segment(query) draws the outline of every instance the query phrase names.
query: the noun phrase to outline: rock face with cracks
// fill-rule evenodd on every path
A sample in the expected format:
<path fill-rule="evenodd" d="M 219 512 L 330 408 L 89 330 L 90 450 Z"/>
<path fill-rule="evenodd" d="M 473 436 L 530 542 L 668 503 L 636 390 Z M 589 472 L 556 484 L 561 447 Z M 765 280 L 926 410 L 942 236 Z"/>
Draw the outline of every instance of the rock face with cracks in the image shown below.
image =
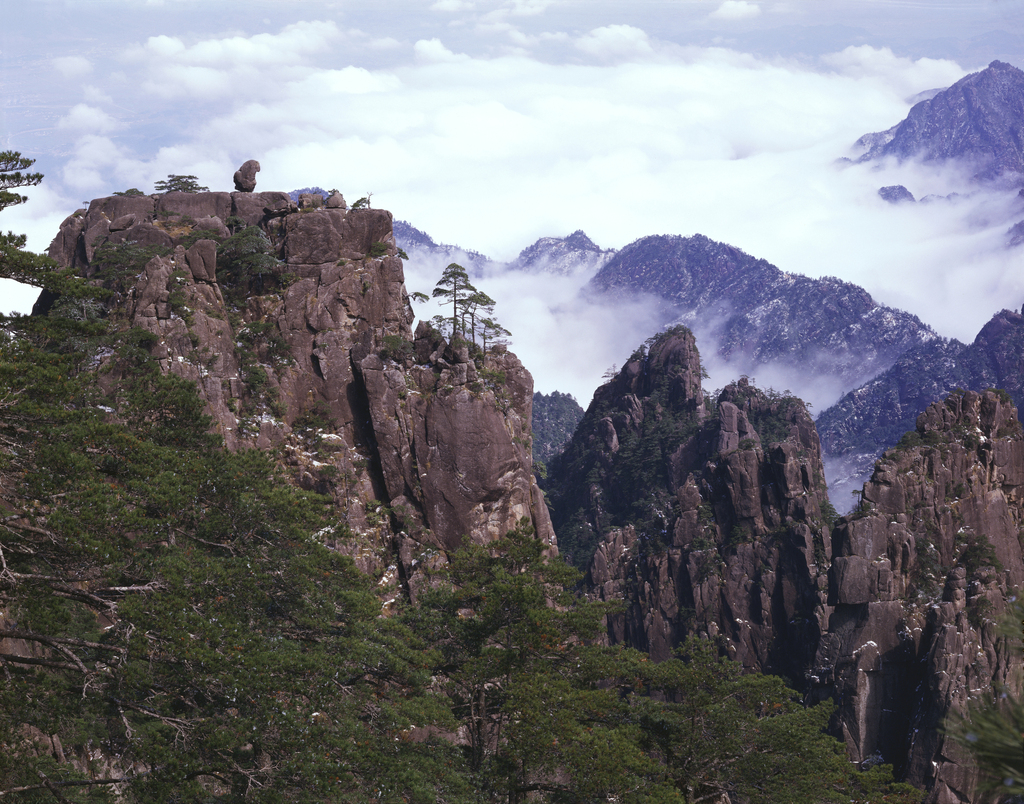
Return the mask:
<path fill-rule="evenodd" d="M 335 546 L 352 554 L 362 568 L 381 573 L 415 593 L 419 573 L 466 539 L 484 543 L 499 537 L 526 518 L 553 550 L 554 537 L 547 511 L 533 477 L 530 449 L 531 376 L 512 353 L 495 349 L 485 355 L 468 344 L 448 344 L 425 325 L 411 333 L 413 317 L 392 231 L 392 214 L 383 210 L 347 210 L 339 205 L 299 210 L 284 192 L 238 192 L 101 198 L 66 219 L 50 248 L 51 258 L 117 290 L 110 312 L 150 335 L 145 342 L 164 370 L 194 381 L 228 448 L 280 449 L 298 485 L 334 495 L 339 519 L 354 535 Z M 241 277 L 228 259 L 230 224 L 236 235 L 246 226 L 263 251 L 261 268 Z"/>
<path fill-rule="evenodd" d="M 624 603 L 624 610 L 608 618 L 608 641 L 627 643 L 663 660 L 690 633 L 705 634 L 748 669 L 783 674 L 812 700 L 832 699 L 837 706 L 831 729 L 846 742 L 852 760 L 861 764 L 892 763 L 898 776 L 926 791 L 926 801 L 945 804 L 975 801 L 976 772 L 967 753 L 942 731 L 949 718 L 966 712 L 969 699 L 993 699 L 1003 687 L 1020 696 L 1022 658 L 998 626 L 1009 602 L 1024 590 L 1024 437 L 1010 398 L 1004 392 L 959 392 L 925 410 L 913 431 L 878 461 L 858 511 L 837 521 L 825 494 L 819 444 L 813 423 L 800 401 L 755 389 L 743 380 L 724 389 L 711 409 L 699 387 L 700 366 L 692 335 L 680 330 L 655 339 L 599 391 L 565 453 L 552 463 L 551 497 L 561 550 L 587 570 L 586 584 L 594 598 Z"/>
<path fill-rule="evenodd" d="M 600 389 L 567 451 L 553 464 L 555 515 L 561 548 L 587 569 L 589 586 L 600 599 L 625 601 L 627 609 L 609 620 L 609 639 L 651 651 L 653 659 L 668 658 L 685 636 L 696 631 L 721 639 L 726 651 L 748 669 L 792 674 L 810 662 L 822 622 L 827 552 L 822 507 L 827 499 L 815 426 L 800 400 L 763 393 L 744 380 L 723 390 L 714 409 L 708 411 L 700 386 L 700 365 L 692 334 L 680 327 L 654 341 L 645 353 L 637 353 L 614 379 Z"/>
<path fill-rule="evenodd" d="M 1020 533 L 1024 523 L 1024 443 L 1016 412 L 1005 393 L 959 393 L 931 406 L 917 418 L 917 428 L 879 460 L 870 481 L 864 486 L 861 510 L 843 519 L 833 532 L 833 559 L 829 577 L 829 620 L 810 674 L 814 694 L 835 698 L 839 707 L 833 722 L 855 761 L 866 762 L 879 755 L 908 781 L 929 791 L 926 801 L 947 804 L 972 800 L 976 772 L 967 753 L 940 730 L 949 715 L 966 713 L 968 699 L 994 695 L 999 686 L 1019 693 L 1021 658 L 996 627 L 1009 599 L 1020 594 L 1024 584 Z"/>

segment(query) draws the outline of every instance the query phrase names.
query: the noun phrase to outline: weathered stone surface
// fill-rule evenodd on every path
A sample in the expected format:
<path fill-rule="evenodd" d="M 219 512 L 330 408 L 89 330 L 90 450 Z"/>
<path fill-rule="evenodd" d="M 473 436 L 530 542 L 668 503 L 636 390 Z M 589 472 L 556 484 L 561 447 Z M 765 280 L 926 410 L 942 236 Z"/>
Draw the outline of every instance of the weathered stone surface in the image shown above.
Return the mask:
<path fill-rule="evenodd" d="M 1019 684 L 1020 656 L 1013 656 L 992 622 L 1005 608 L 1008 597 L 1020 594 L 1024 571 L 1019 534 L 1024 523 L 1024 443 L 1014 407 L 999 394 L 965 392 L 932 405 L 917 418 L 919 445 L 889 450 L 878 462 L 871 480 L 864 486 L 862 510 L 842 520 L 833 532 L 834 559 L 830 573 L 829 600 L 834 606 L 811 676 L 817 695 L 834 697 L 839 705 L 837 722 L 855 762 L 878 754 L 908 781 L 928 791 L 926 802 L 972 802 L 975 772 L 967 755 L 940 731 L 948 716 L 965 713 L 969 698 L 1006 684 Z"/>
<path fill-rule="evenodd" d="M 231 214 L 232 206 L 232 195 L 225 192 L 204 192 L 200 193 L 170 192 L 156 197 L 156 206 L 157 218 L 161 215 L 186 215 L 194 219 L 217 217 L 224 220 Z"/>
<path fill-rule="evenodd" d="M 259 193 L 231 193 L 232 205 L 231 214 L 245 221 L 246 225 L 258 225 L 263 222 L 267 214 L 265 210 L 280 210 L 284 214 L 291 210 L 293 204 L 287 193 L 281 192 L 263 192 Z"/>
<path fill-rule="evenodd" d="M 246 193 L 252 193 L 256 185 L 256 173 L 260 171 L 260 165 L 258 161 L 254 160 L 246 160 L 235 173 L 233 177 L 234 184 L 236 191 Z"/>
<path fill-rule="evenodd" d="M 339 193 L 335 192 L 328 196 L 325 203 L 325 206 L 330 209 L 346 209 L 347 205 L 343 196 Z"/>
<path fill-rule="evenodd" d="M 217 243 L 213 240 L 204 239 L 196 242 L 186 253 L 186 257 L 189 269 L 195 281 L 208 282 L 216 282 L 216 251 Z"/>
<path fill-rule="evenodd" d="M 136 223 L 136 216 L 133 212 L 119 217 L 110 223 L 110 231 L 112 232 L 124 230 L 130 227 Z"/>
<path fill-rule="evenodd" d="M 343 236 L 335 226 L 331 216 L 316 211 L 307 213 L 287 216 L 285 222 L 284 258 L 289 264 L 316 265 L 338 261 L 341 255 Z"/>
<path fill-rule="evenodd" d="M 106 242 L 113 244 L 124 242 L 134 243 L 140 246 L 156 246 L 168 248 L 173 245 L 174 239 L 167 231 L 149 222 L 141 222 L 125 230 L 111 233 Z"/>
<path fill-rule="evenodd" d="M 219 241 L 228 237 L 230 233 L 223 220 L 215 216 L 197 220 L 193 226 L 194 229 L 208 231 L 213 238 Z"/>
<path fill-rule="evenodd" d="M 88 210 L 65 221 L 50 250 L 54 257 L 86 274 L 96 270 L 88 262 L 99 246 L 124 242 L 165 246 L 172 254 L 150 259 L 123 300 L 127 321 L 158 336 L 151 353 L 163 370 L 195 382 L 228 448 L 281 448 L 297 485 L 334 496 L 340 521 L 351 535 L 331 543 L 368 572 L 379 573 L 391 563 L 411 596 L 427 585 L 448 551 L 467 539 L 487 543 L 527 520 L 554 553 L 554 536 L 544 499 L 533 477 L 529 446 L 533 380 L 516 358 L 502 349 L 492 350 L 480 363 L 506 380 L 483 382 L 465 344 L 450 345 L 423 326 L 421 340 L 413 345 L 410 325 L 414 318 L 405 288 L 403 263 L 396 255 L 390 213 L 378 209 L 349 214 L 342 206 L 299 212 L 286 193 L 171 193 L 156 199 L 97 199 Z M 217 278 L 217 241 L 229 235 L 223 222 L 231 215 L 262 228 L 287 262 L 288 283 L 265 280 L 260 296 L 232 286 L 229 307 Z M 409 356 L 398 363 L 381 357 L 386 335 L 409 343 Z M 256 368 L 264 377 L 257 392 L 250 378 Z M 112 371 L 102 381 L 111 388 L 119 379 Z"/>
<path fill-rule="evenodd" d="M 598 390 L 567 451 L 551 465 L 557 484 L 548 491 L 554 500 L 560 548 L 579 554 L 581 522 L 594 546 L 586 583 L 597 598 L 626 601 L 625 613 L 608 618 L 608 637 L 648 651 L 657 659 L 668 658 L 684 637 L 698 631 L 721 640 L 731 655 L 749 669 L 773 670 L 799 676 L 813 658 L 820 624 L 825 618 L 825 569 L 815 562 L 826 559 L 821 504 L 826 499 L 818 444 L 812 421 L 799 400 L 770 399 L 744 380 L 722 392 L 715 417 L 707 414 L 701 389 L 699 357 L 689 331 L 675 331 L 654 341 L 647 354 L 634 356 L 614 379 Z M 643 472 L 642 485 L 630 476 Z"/>
<path fill-rule="evenodd" d="M 84 264 L 86 259 L 83 245 L 80 241 L 85 228 L 85 209 L 74 212 L 63 221 L 57 234 L 49 246 L 47 252 L 48 256 L 63 266 L 73 267 L 78 264 Z"/>

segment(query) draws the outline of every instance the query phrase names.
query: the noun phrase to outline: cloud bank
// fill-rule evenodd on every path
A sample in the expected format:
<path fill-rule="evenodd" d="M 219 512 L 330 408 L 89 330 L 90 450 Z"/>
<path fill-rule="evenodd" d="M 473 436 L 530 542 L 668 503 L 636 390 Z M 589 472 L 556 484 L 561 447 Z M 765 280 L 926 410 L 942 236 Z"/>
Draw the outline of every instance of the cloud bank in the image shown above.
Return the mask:
<path fill-rule="evenodd" d="M 47 178 L 62 215 L 5 212 L 5 227 L 29 232 L 35 249 L 44 249 L 61 219 L 85 199 L 134 186 L 146 191 L 169 173 L 194 174 L 213 189 L 231 189 L 232 172 L 247 158 L 260 159 L 259 189 L 338 188 L 351 200 L 372 192 L 374 202 L 445 242 L 456 242 L 504 261 L 541 236 L 563 236 L 581 227 L 601 247 L 619 248 L 644 234 L 701 234 L 733 244 L 792 273 L 836 276 L 862 284 L 881 302 L 913 311 L 943 334 L 969 340 L 997 308 L 1024 303 L 1024 283 L 1003 245 L 1005 230 L 1024 214 L 1013 194 L 968 195 L 966 177 L 947 170 L 908 165 L 837 165 L 860 134 L 888 128 L 907 115 L 909 95 L 953 83 L 977 65 L 897 55 L 887 48 L 858 44 L 818 60 L 760 57 L 723 47 L 695 47 L 662 38 L 658 28 L 611 20 L 581 29 L 557 23 L 564 4 L 533 0 L 498 3 L 439 0 L 428 8 L 437 25 L 406 31 L 383 28 L 377 37 L 342 15 L 296 20 L 259 33 L 159 34 L 121 43 L 108 63 L 70 53 L 53 68 L 90 82 L 58 118 L 64 153 Z M 655 324 L 642 304 L 628 312 L 587 308 L 575 299 L 580 281 L 517 276 L 491 292 L 541 390 L 571 390 L 584 405 L 605 367 L 623 361 Z M 916 195 L 962 193 L 956 200 L 892 207 L 877 197 L 877 188 L 900 182 Z M 724 24 L 764 17 L 780 5 L 725 0 L 711 14 Z M 433 285 L 412 266 L 413 281 Z"/>

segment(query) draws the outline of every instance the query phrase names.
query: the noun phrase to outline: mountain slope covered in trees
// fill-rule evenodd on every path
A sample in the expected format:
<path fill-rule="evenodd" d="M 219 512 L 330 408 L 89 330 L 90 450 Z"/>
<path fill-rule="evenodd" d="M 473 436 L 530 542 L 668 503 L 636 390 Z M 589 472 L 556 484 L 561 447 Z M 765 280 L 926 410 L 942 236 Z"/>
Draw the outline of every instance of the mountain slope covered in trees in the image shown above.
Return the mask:
<path fill-rule="evenodd" d="M 47 259 L 24 254 L 17 239 L 6 241 L 1 268 L 43 289 L 34 315 L 4 318 L 0 355 L 0 661 L 4 675 L 0 721 L 0 793 L 23 801 L 579 801 L 695 801 L 728 793 L 753 801 L 842 801 L 883 792 L 913 802 L 914 792 L 891 784 L 884 771 L 853 772 L 837 742 L 822 731 L 830 706 L 806 707 L 776 678 L 745 674 L 706 643 L 685 643 L 679 658 L 655 664 L 636 651 L 591 642 L 615 606 L 586 602 L 573 592 L 577 575 L 558 560 L 542 498 L 530 475 L 530 376 L 505 349 L 488 352 L 422 325 L 414 336 L 388 213 L 377 210 L 295 209 L 285 194 L 170 193 L 100 199 L 65 221 Z"/>

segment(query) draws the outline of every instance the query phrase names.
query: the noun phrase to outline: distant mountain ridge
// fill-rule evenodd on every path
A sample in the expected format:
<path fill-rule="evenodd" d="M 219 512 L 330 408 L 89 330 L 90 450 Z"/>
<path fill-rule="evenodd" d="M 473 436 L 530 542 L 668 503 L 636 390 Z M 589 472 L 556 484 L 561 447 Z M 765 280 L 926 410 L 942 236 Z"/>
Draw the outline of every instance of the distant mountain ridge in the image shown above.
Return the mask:
<path fill-rule="evenodd" d="M 784 272 L 765 260 L 753 257 L 741 250 L 698 234 L 690 237 L 664 235 L 641 238 L 618 252 L 589 283 L 593 291 L 605 294 L 652 294 L 663 299 L 665 316 L 686 324 L 696 331 L 705 352 L 712 349 L 729 362 L 753 366 L 774 363 L 839 378 L 854 386 L 888 368 L 907 349 L 936 339 L 935 332 L 914 315 L 876 303 L 863 288 L 832 277 L 817 279 Z"/>
<path fill-rule="evenodd" d="M 971 74 L 931 97 L 916 104 L 903 121 L 888 130 L 864 135 L 856 143 L 867 150 L 857 161 L 865 161 L 893 156 L 901 161 L 914 158 L 926 161 L 960 160 L 974 162 L 978 178 L 987 179 L 1009 173 L 1024 173 L 1024 72 L 1006 62 L 994 61 L 985 69 Z"/>
<path fill-rule="evenodd" d="M 614 256 L 615 251 L 610 249 L 601 249 L 580 229 L 564 238 L 544 237 L 522 251 L 516 260 L 509 264 L 511 269 L 535 272 L 544 272 L 561 275 L 573 275 L 602 267 Z"/>
<path fill-rule="evenodd" d="M 941 338 L 908 350 L 888 370 L 848 393 L 818 416 L 817 425 L 823 448 L 833 466 L 844 465 L 847 481 L 840 484 L 843 492 L 860 485 L 871 470 L 880 448 L 897 443 L 904 433 L 913 430 L 917 416 L 931 404 L 960 389 L 978 392 L 997 387 L 1008 393 L 1018 407 L 1024 405 L 1024 314 L 1005 309 L 994 315 L 971 344 Z"/>

